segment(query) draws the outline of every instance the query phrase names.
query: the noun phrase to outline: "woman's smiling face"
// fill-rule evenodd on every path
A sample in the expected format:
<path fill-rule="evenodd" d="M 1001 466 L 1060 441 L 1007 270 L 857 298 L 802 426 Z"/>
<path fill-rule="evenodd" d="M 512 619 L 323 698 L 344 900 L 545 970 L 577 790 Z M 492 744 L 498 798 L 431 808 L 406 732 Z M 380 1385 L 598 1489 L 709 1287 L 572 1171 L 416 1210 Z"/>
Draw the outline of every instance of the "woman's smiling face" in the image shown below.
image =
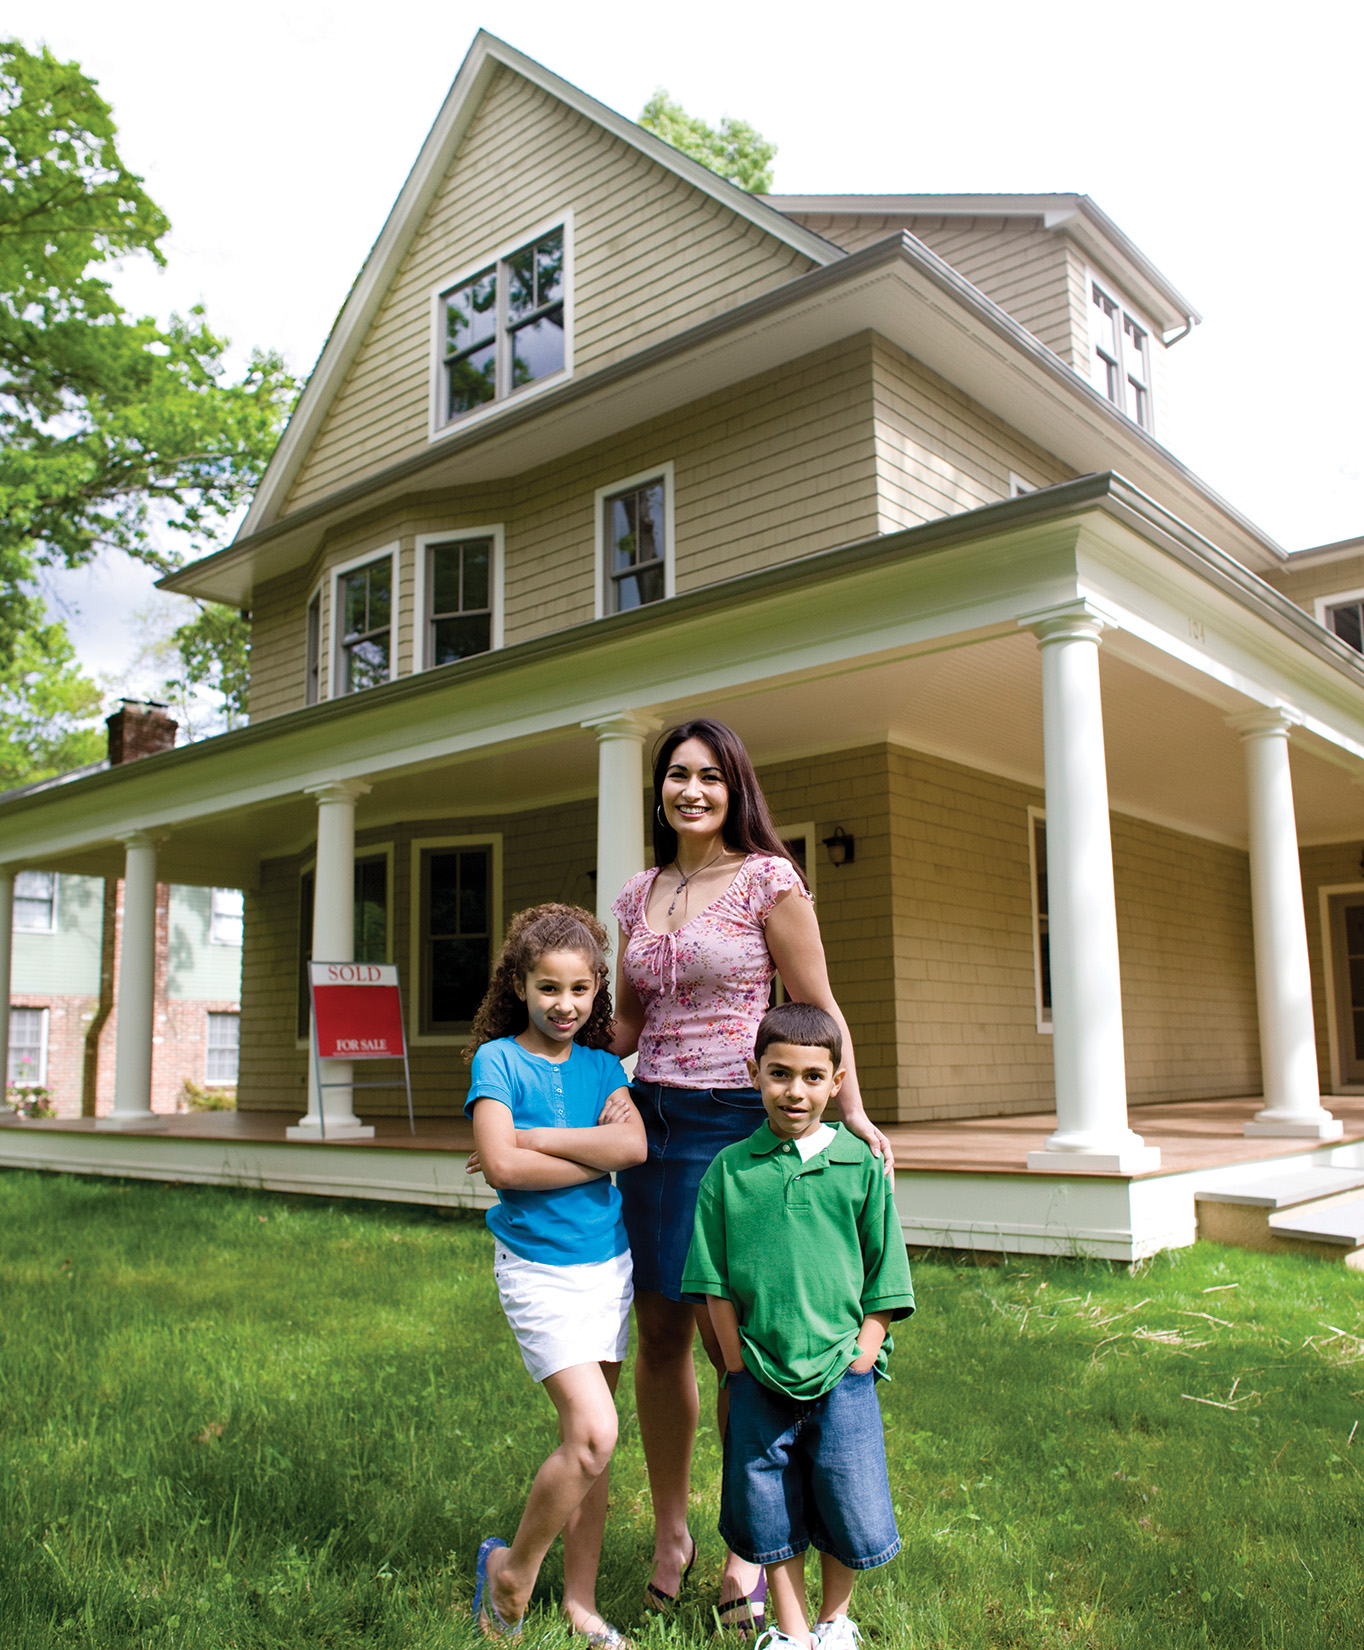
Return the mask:
<path fill-rule="evenodd" d="M 728 789 L 713 752 L 699 738 L 690 738 L 678 745 L 672 754 L 661 785 L 662 804 L 666 820 L 679 836 L 700 839 L 718 835 L 724 824 L 728 807 Z"/>

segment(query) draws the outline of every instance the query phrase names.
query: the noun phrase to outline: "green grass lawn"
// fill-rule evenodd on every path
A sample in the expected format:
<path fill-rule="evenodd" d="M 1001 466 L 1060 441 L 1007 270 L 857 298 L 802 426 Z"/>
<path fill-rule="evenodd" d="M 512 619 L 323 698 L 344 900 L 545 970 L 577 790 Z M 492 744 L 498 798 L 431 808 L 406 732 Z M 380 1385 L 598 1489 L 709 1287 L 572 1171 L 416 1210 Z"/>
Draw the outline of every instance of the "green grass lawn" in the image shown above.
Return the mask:
<path fill-rule="evenodd" d="M 394 1208 L 284 1200 L 245 1193 L 0 1172 L 0 1646 L 154 1646 L 469 1646 L 472 1556 L 482 1535 L 511 1535 L 530 1476 L 554 1441 L 552 1410 L 526 1378 L 493 1292 L 490 1242 L 479 1220 Z M 904 1553 L 861 1583 L 854 1610 L 870 1638 L 890 1647 L 1358 1646 L 1364 1636 L 1360 1466 L 1364 1436 L 1364 1277 L 1318 1263 L 1203 1246 L 1130 1271 L 1095 1263 L 1025 1260 L 984 1268 L 937 1258 L 914 1264 L 920 1313 L 900 1329 L 882 1404 Z M 693 1485 L 700 1560 L 679 1616 L 647 1624 L 638 1609 L 652 1534 L 627 1376 L 600 1597 L 607 1614 L 655 1649 L 708 1639 L 720 1557 L 716 1434 L 703 1430 Z M 552 1555 L 529 1626 L 531 1643 L 561 1641 Z"/>

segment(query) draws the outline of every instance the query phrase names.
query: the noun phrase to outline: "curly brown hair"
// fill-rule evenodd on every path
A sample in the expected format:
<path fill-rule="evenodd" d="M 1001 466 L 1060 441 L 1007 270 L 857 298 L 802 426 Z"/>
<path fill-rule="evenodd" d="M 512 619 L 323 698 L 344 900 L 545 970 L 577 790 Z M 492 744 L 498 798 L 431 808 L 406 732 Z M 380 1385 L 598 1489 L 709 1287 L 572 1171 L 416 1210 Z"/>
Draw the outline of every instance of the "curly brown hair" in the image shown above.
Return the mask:
<path fill-rule="evenodd" d="M 474 1018 L 471 1039 L 463 1053 L 468 1060 L 480 1045 L 495 1038 L 517 1035 L 530 1024 L 526 1003 L 516 992 L 516 981 L 523 981 L 543 955 L 559 950 L 583 954 L 599 983 L 590 1015 L 573 1040 L 587 1047 L 606 1048 L 612 1036 L 613 1008 L 607 977 L 606 952 L 609 941 L 606 929 L 589 911 L 577 906 L 550 902 L 519 912 L 512 918 L 494 966 L 491 982 Z"/>

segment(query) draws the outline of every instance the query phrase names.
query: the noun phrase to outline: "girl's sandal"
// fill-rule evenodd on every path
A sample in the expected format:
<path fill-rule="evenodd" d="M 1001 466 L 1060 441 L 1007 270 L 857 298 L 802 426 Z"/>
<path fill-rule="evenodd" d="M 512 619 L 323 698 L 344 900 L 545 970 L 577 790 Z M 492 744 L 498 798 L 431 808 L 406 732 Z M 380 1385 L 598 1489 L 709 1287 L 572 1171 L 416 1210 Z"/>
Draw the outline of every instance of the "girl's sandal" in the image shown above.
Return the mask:
<path fill-rule="evenodd" d="M 494 1604 L 487 1572 L 488 1557 L 493 1550 L 507 1547 L 505 1541 L 497 1537 L 489 1537 L 482 1542 L 478 1550 L 476 1565 L 476 1585 L 472 1608 L 473 1618 L 483 1636 L 492 1639 L 520 1637 L 523 1627 L 524 1615 L 512 1624 L 501 1617 Z"/>
<path fill-rule="evenodd" d="M 734 1633 L 741 1643 L 762 1631 L 764 1624 L 767 1589 L 766 1573 L 764 1569 L 751 1591 L 719 1605 L 716 1611 L 717 1628 L 721 1634 Z"/>
<path fill-rule="evenodd" d="M 670 1594 L 661 1589 L 651 1580 L 646 1584 L 644 1606 L 646 1610 L 661 1614 L 668 1614 L 673 1610 L 696 1561 L 698 1549 L 693 1537 L 691 1553 L 682 1571 L 677 1593 Z"/>
<path fill-rule="evenodd" d="M 594 1650 L 635 1650 L 634 1641 L 622 1634 L 620 1630 L 603 1618 L 601 1627 L 597 1630 L 585 1632 L 573 1628 L 570 1633 L 570 1637 L 583 1637 L 587 1645 Z"/>

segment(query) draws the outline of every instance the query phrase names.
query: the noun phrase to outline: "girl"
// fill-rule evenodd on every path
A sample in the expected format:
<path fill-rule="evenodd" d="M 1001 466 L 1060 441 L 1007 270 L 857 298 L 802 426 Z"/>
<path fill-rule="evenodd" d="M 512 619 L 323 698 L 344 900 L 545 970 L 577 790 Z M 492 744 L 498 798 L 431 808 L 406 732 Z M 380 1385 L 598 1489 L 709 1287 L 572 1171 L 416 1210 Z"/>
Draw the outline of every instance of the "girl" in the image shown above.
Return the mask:
<path fill-rule="evenodd" d="M 499 1194 L 486 1222 L 496 1238 L 494 1270 L 500 1298 L 532 1379 L 543 1384 L 558 1414 L 560 1445 L 539 1468 L 511 1547 L 496 1536 L 479 1546 L 473 1611 L 487 1637 L 517 1636 L 542 1562 L 557 1534 L 564 1537 L 564 1610 L 573 1631 L 606 1650 L 628 1644 L 595 1610 L 595 1584 L 607 1506 L 608 1465 L 618 1433 L 614 1393 L 627 1344 L 633 1273 L 619 1199 L 609 1172 L 640 1163 L 647 1152 L 643 1124 L 628 1096 L 627 1079 L 618 1060 L 605 1049 L 611 1037 L 612 1009 L 605 964 L 606 932 L 588 911 L 547 903 L 515 916 L 473 1025 L 471 1082 L 465 1110 L 472 1117 L 476 1150 L 469 1163 Z"/>

